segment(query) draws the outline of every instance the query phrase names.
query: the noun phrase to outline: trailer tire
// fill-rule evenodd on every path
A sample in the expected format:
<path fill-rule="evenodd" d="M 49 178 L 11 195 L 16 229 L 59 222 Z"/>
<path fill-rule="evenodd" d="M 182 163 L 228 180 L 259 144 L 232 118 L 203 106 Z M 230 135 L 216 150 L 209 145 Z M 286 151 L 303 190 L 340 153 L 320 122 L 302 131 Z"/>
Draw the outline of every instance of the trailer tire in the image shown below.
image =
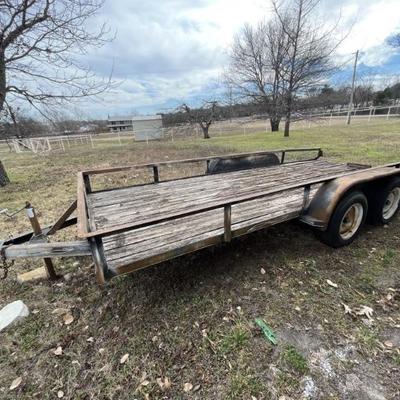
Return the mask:
<path fill-rule="evenodd" d="M 374 225 L 384 225 L 390 222 L 397 214 L 400 208 L 400 177 L 396 177 L 388 182 L 385 186 L 377 188 L 370 196 L 370 209 L 368 215 L 368 222 Z"/>
<path fill-rule="evenodd" d="M 338 248 L 352 243 L 359 233 L 365 222 L 367 216 L 368 206 L 368 202 L 366 196 L 360 191 L 352 191 L 340 200 L 331 217 L 327 229 L 324 231 L 318 231 L 318 238 L 324 243 L 334 248 Z"/>

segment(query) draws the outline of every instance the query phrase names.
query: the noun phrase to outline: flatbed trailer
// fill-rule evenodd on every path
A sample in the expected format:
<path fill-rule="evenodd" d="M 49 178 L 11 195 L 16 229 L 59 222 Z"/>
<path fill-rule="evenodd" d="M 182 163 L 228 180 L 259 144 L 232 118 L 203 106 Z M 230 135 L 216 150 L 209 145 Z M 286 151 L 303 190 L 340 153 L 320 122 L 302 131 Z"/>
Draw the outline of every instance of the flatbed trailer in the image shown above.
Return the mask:
<path fill-rule="evenodd" d="M 377 167 L 357 164 L 338 164 L 324 160 L 321 148 L 308 149 L 291 149 L 237 154 L 81 171 L 78 175 L 77 199 L 53 226 L 44 229 L 41 236 L 48 236 L 67 225 L 77 222 L 77 236 L 82 240 L 68 243 L 32 243 L 33 233 L 3 242 L 2 251 L 4 259 L 26 256 L 47 257 L 75 255 L 91 255 L 95 265 L 97 280 L 101 284 L 115 276 L 135 271 L 203 248 L 230 241 L 235 238 L 288 220 L 299 219 L 317 230 L 324 242 L 334 247 L 349 244 L 359 232 L 367 217 L 374 223 L 388 223 L 398 211 L 400 199 L 400 162 Z M 148 170 L 152 177 L 151 183 L 97 190 L 92 190 L 92 178 L 97 175 L 120 173 L 133 170 Z M 173 165 L 180 167 L 186 164 L 203 165 L 204 174 L 163 181 L 163 172 Z M 288 161 L 288 155 L 311 154 L 312 157 Z M 76 219 L 70 217 L 76 207 L 77 211 Z M 30 244 L 20 244 L 28 239 Z"/>

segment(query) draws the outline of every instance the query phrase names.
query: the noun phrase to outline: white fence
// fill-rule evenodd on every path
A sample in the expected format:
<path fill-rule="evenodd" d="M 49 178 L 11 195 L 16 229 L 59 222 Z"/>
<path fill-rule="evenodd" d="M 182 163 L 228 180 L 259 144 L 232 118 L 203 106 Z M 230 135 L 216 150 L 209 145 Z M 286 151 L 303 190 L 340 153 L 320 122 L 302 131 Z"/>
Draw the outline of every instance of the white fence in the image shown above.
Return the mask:
<path fill-rule="evenodd" d="M 93 135 L 89 134 L 37 137 L 18 139 L 0 140 L 0 153 L 13 151 L 17 153 L 30 152 L 37 154 L 46 154 L 52 152 L 64 152 L 70 149 L 85 146 L 93 148 L 107 146 L 121 146 L 135 142 L 135 132 L 114 132 Z M 260 132 L 270 132 L 270 123 L 267 117 L 248 117 L 244 118 L 235 118 L 231 120 L 217 121 L 210 126 L 209 132 L 211 137 L 217 136 L 242 134 L 243 135 Z M 293 115 L 292 129 L 303 129 L 315 126 L 342 125 L 346 124 L 349 109 L 334 109 L 315 113 L 298 113 Z M 351 123 L 367 123 L 378 120 L 388 120 L 400 117 L 400 105 L 360 107 L 350 110 L 351 118 Z M 172 141 L 187 138 L 202 137 L 202 132 L 198 125 L 184 125 L 162 129 L 162 141 Z M 147 144 L 153 139 L 151 135 L 147 135 L 145 130 L 141 130 L 141 136 Z"/>

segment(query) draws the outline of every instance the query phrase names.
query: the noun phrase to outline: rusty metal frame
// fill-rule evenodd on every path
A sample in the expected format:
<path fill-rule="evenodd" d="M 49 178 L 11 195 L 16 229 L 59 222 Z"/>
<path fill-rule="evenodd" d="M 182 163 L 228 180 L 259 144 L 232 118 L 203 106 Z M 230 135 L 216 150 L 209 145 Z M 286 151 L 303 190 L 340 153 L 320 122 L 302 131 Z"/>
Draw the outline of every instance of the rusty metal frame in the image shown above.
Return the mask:
<path fill-rule="evenodd" d="M 300 217 L 301 221 L 320 230 L 326 230 L 332 215 L 339 202 L 349 191 L 355 187 L 362 188 L 362 185 L 370 182 L 392 177 L 400 174 L 400 163 L 395 165 L 379 167 L 365 169 L 360 171 L 356 174 L 344 175 L 333 180 L 327 182 L 319 188 L 307 210 L 306 214 Z"/>

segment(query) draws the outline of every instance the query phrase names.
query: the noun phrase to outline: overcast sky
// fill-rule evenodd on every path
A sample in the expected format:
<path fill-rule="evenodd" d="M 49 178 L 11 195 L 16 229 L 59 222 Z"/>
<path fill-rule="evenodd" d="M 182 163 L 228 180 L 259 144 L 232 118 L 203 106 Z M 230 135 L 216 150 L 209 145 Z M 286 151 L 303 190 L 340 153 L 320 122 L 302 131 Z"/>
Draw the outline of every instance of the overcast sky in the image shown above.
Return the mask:
<path fill-rule="evenodd" d="M 227 52 L 234 36 L 245 23 L 255 24 L 263 18 L 268 19 L 271 12 L 268 0 L 107 0 L 96 22 L 105 21 L 116 33 L 115 40 L 101 49 L 89 55 L 88 60 L 93 70 L 100 76 L 108 75 L 113 67 L 113 78 L 121 83 L 113 92 L 105 95 L 103 101 L 88 101 L 84 108 L 84 114 L 103 118 L 112 115 L 126 114 L 131 112 L 152 113 L 172 109 L 185 100 L 194 104 L 204 99 L 217 96 L 219 89 L 218 81 L 227 62 Z M 334 22 L 341 14 L 341 26 L 344 33 L 353 24 L 351 33 L 339 49 L 339 56 L 345 60 L 349 60 L 348 67 L 337 79 L 344 81 L 350 79 L 351 55 L 356 49 L 361 49 L 360 74 L 375 74 L 382 82 L 388 77 L 400 72 L 400 56 L 385 44 L 385 38 L 400 30 L 400 0 L 324 0 L 319 18 L 329 24 Z"/>

